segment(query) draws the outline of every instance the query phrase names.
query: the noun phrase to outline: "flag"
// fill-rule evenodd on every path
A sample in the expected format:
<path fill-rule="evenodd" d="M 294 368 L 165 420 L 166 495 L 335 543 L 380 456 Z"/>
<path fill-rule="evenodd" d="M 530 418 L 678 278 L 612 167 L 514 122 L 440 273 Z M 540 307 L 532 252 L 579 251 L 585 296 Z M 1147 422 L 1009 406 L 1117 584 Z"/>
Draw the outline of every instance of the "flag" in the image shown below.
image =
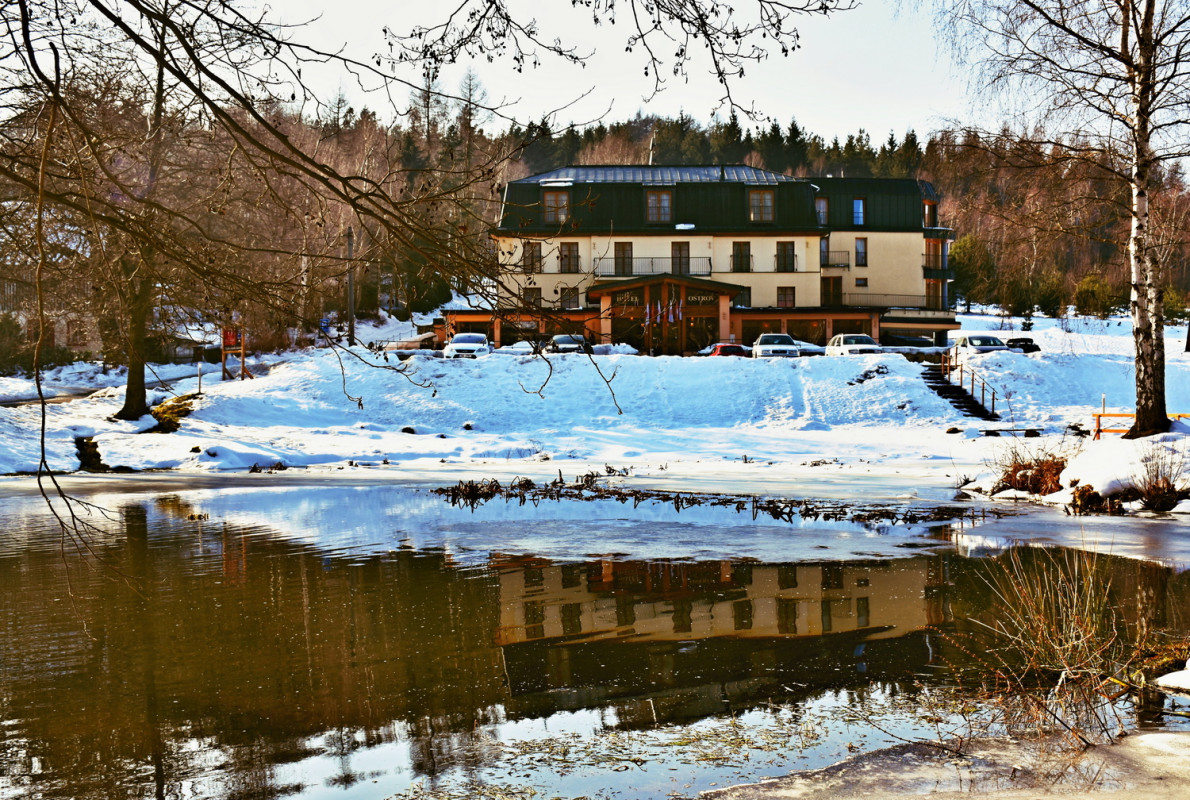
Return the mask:
<path fill-rule="evenodd" d="M 668 322 L 672 324 L 674 321 L 674 304 L 672 300 L 668 305 Z"/>
<path fill-rule="evenodd" d="M 684 305 L 684 296 L 678 301 L 677 316 L 678 320 L 680 321 L 683 319 Z"/>

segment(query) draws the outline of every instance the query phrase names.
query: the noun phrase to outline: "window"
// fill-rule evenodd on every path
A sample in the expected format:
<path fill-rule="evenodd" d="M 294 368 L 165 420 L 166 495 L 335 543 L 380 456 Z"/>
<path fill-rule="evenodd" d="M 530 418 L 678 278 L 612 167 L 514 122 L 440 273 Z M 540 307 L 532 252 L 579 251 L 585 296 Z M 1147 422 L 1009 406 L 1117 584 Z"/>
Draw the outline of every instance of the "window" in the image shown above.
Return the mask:
<path fill-rule="evenodd" d="M 793 598 L 783 598 L 777 598 L 777 611 L 778 633 L 785 634 L 797 634 L 798 601 Z"/>
<path fill-rule="evenodd" d="M 542 271 L 542 246 L 540 242 L 536 242 L 524 241 L 522 245 L 521 261 L 522 271 L 526 273 L 537 273 Z"/>
<path fill-rule="evenodd" d="M 753 605 L 751 600 L 739 600 L 734 602 L 732 606 L 733 620 L 733 626 L 735 630 L 751 630 L 753 626 Z"/>
<path fill-rule="evenodd" d="M 929 228 L 938 227 L 937 211 L 937 207 L 936 203 L 928 202 L 924 202 L 923 207 L 923 226 Z"/>
<path fill-rule="evenodd" d="M 815 198 L 815 208 L 818 224 L 821 226 L 826 225 L 828 221 L 829 203 L 829 199 L 825 197 Z"/>
<path fill-rule="evenodd" d="M 866 207 L 866 199 L 861 197 L 853 198 L 853 224 L 859 226 L 865 225 Z"/>
<path fill-rule="evenodd" d="M 540 287 L 524 287 L 522 290 L 522 298 L 523 304 L 527 307 L 540 307 L 542 300 L 542 291 Z"/>
<path fill-rule="evenodd" d="M 672 221 L 672 190 L 648 190 L 646 194 L 646 220 L 650 223 L 664 223 Z"/>
<path fill-rule="evenodd" d="M 868 288 L 868 278 L 855 278 L 855 286 L 858 288 Z"/>
<path fill-rule="evenodd" d="M 560 297 L 559 302 L 562 309 L 580 309 L 580 295 L 578 287 L 560 287 Z"/>
<path fill-rule="evenodd" d="M 857 267 L 865 267 L 868 265 L 867 258 L 867 238 L 857 238 L 855 241 L 855 263 Z"/>
<path fill-rule="evenodd" d="M 671 266 L 673 274 L 680 274 L 684 275 L 690 273 L 690 246 L 689 242 L 671 242 Z"/>
<path fill-rule="evenodd" d="M 751 307 L 751 287 L 747 287 L 742 290 L 733 298 L 732 303 L 733 307 L 741 307 L 746 308 Z"/>
<path fill-rule="evenodd" d="M 776 267 L 776 272 L 796 272 L 796 253 L 795 242 L 777 242 Z"/>
<path fill-rule="evenodd" d="M 559 244 L 559 258 L 560 272 L 565 273 L 578 273 L 580 270 L 579 253 L 579 247 L 578 243 L 572 242 L 564 242 Z"/>
<path fill-rule="evenodd" d="M 633 246 L 631 242 L 616 242 L 614 245 L 614 274 L 617 276 L 631 276 L 633 273 Z"/>
<path fill-rule="evenodd" d="M 772 222 L 774 218 L 774 192 L 770 189 L 764 190 L 749 190 L 749 221 L 754 223 L 761 222 Z"/>
<path fill-rule="evenodd" d="M 821 302 L 822 306 L 830 307 L 842 305 L 842 277 L 822 277 L 820 280 Z"/>
<path fill-rule="evenodd" d="M 544 191 L 544 221 L 552 223 L 562 223 L 567 222 L 570 196 L 570 191 Z"/>
<path fill-rule="evenodd" d="M 796 306 L 796 299 L 795 287 L 777 287 L 777 307 L 784 308 L 791 308 Z"/>
<path fill-rule="evenodd" d="M 582 606 L 578 603 L 568 603 L 561 606 L 561 618 L 563 635 L 575 635 L 582 632 Z"/>
<path fill-rule="evenodd" d="M 751 272 L 751 261 L 750 242 L 733 242 L 732 249 L 732 272 Z"/>
<path fill-rule="evenodd" d="M 820 240 L 820 266 L 827 266 L 829 263 L 829 240 L 825 237 Z"/>

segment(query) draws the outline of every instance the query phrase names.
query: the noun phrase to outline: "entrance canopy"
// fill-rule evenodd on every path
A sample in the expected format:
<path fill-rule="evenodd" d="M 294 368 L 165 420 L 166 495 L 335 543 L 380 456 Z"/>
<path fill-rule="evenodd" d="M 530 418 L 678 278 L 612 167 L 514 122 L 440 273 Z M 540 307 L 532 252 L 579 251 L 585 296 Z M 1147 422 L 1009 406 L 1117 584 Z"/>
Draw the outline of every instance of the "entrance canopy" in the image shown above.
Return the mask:
<path fill-rule="evenodd" d="M 679 354 L 698 350 L 725 338 L 729 329 L 731 301 L 746 287 L 678 274 L 667 274 L 615 281 L 597 281 L 587 292 L 588 298 L 599 301 L 604 340 L 626 342 L 645 352 Z"/>

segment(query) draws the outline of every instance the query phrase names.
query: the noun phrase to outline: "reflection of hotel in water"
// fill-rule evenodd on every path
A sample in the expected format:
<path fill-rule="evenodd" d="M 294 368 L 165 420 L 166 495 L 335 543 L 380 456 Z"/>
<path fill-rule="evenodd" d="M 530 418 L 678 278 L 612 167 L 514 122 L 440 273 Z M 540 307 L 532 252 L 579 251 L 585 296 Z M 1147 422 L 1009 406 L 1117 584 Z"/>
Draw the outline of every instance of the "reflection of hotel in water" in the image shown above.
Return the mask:
<path fill-rule="evenodd" d="M 606 560 L 580 564 L 558 564 L 519 561 L 499 563 L 501 610 L 496 642 L 501 645 L 564 638 L 569 642 L 612 640 L 645 641 L 679 641 L 719 637 L 766 638 L 814 637 L 846 632 L 863 634 L 866 640 L 900 637 L 914 630 L 943 622 L 943 559 L 925 556 L 900 560 L 789 564 L 763 564 L 723 561 L 692 563 L 618 561 Z"/>

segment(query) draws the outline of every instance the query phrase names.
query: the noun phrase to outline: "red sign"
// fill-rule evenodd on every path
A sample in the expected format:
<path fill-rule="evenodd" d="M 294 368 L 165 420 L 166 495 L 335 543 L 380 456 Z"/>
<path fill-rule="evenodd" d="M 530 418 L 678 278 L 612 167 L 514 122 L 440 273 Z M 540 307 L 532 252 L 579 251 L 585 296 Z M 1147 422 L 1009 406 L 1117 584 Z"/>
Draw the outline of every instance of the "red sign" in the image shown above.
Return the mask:
<path fill-rule="evenodd" d="M 222 329 L 222 345 L 224 349 L 237 348 L 240 346 L 242 334 L 241 330 L 237 329 Z"/>

